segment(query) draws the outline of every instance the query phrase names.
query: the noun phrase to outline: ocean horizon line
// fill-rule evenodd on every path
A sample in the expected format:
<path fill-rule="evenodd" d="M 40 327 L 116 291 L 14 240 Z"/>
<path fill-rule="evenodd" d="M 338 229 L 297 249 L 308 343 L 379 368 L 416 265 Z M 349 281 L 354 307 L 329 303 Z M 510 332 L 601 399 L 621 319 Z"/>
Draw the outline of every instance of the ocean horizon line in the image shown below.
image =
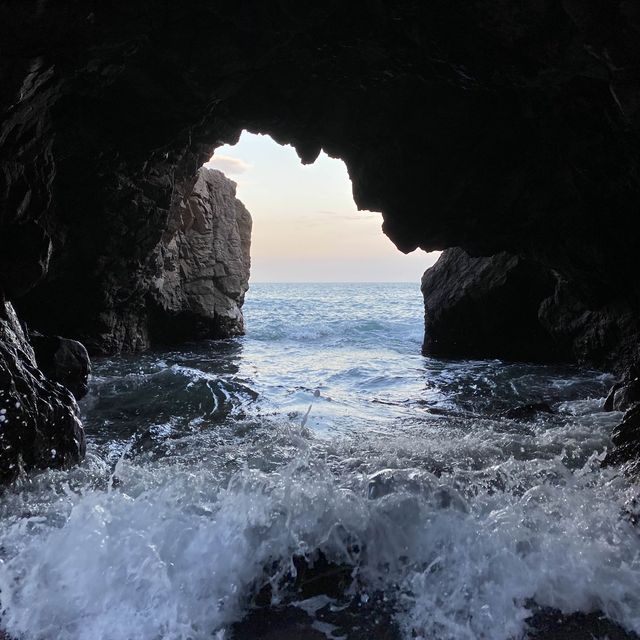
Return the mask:
<path fill-rule="evenodd" d="M 419 284 L 419 280 L 414 281 L 402 280 L 377 281 L 371 280 L 372 281 L 358 280 L 335 280 L 319 281 L 311 280 L 305 281 L 265 280 L 253 281 L 249 280 L 249 285 L 256 284 Z"/>

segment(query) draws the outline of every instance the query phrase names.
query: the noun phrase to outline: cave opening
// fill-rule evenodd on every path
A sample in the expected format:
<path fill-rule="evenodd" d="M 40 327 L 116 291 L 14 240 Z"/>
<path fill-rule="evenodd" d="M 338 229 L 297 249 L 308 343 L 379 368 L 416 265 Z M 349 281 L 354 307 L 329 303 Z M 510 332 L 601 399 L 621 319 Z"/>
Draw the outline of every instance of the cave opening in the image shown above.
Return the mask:
<path fill-rule="evenodd" d="M 640 295 L 636 278 L 640 181 L 640 13 L 632 2 L 462 2 L 202 2 L 58 3 L 24 0 L 0 8 L 0 40 L 7 55 L 0 65 L 0 460 L 0 639 L 64 637 L 68 639 L 333 637 L 476 638 L 638 637 L 640 633 L 639 440 Z M 348 165 L 358 206 L 384 212 L 386 234 L 401 251 L 447 249 L 418 294 L 418 277 L 428 263 L 424 254 L 400 255 L 379 231 L 379 214 L 353 210 L 346 176 L 338 188 L 322 176 L 306 187 L 301 174 L 323 169 L 324 156 L 311 165 L 266 181 L 256 205 L 244 191 L 260 168 L 278 169 L 278 162 L 220 147 L 217 155 L 245 162 L 236 187 L 221 174 L 201 191 L 196 174 L 216 145 L 236 139 L 244 127 L 293 144 L 303 162 L 314 161 L 322 148 Z M 256 219 L 253 284 L 241 313 L 248 277 L 250 219 L 241 199 Z M 282 216 L 297 188 L 310 208 Z M 429 315 L 427 358 L 420 353 L 423 314 Z M 603 401 L 614 378 L 585 364 L 626 373 Z M 337 191 L 346 193 L 348 208 L 325 201 Z M 410 266 L 396 273 L 386 256 Z M 556 359 L 579 361 L 581 368 L 560 366 Z M 375 259 L 363 250 L 376 238 Z M 68 376 L 75 359 L 80 381 Z"/>
<path fill-rule="evenodd" d="M 417 250 L 408 254 L 401 253 L 382 232 L 382 215 L 378 212 L 358 209 L 353 198 L 351 183 L 345 163 L 322 152 L 312 164 L 303 164 L 292 146 L 278 144 L 270 136 L 251 133 L 245 130 L 236 144 L 219 147 L 204 167 L 218 169 L 237 184 L 237 197 L 247 207 L 253 219 L 251 238 L 251 283 L 268 282 L 418 282 L 425 269 L 435 263 L 440 252 L 427 253 Z"/>

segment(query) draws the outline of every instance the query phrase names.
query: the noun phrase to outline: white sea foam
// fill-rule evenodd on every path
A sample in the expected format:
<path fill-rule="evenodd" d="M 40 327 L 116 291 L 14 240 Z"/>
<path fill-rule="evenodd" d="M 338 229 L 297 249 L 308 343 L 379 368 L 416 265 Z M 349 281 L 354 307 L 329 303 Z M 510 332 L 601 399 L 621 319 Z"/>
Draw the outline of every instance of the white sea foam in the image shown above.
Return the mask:
<path fill-rule="evenodd" d="M 445 363 L 422 358 L 417 351 L 421 312 L 416 287 L 304 287 L 273 286 L 248 305 L 249 337 L 188 351 L 96 363 L 92 392 L 83 405 L 90 440 L 87 463 L 69 472 L 46 472 L 16 483 L 0 501 L 0 626 L 20 640 L 173 640 L 229 638 L 229 626 L 244 615 L 252 590 L 269 578 L 279 599 L 279 577 L 292 569 L 292 557 L 321 549 L 330 560 L 353 566 L 355 596 L 386 590 L 404 637 L 444 640 L 509 640 L 523 636 L 531 601 L 567 612 L 601 610 L 628 630 L 640 632 L 640 537 L 625 511 L 639 493 L 616 469 L 599 469 L 612 429 L 621 416 L 599 411 L 610 377 L 553 368 L 485 362 Z M 500 410 L 539 399 L 551 403 L 554 412 L 523 421 L 500 418 Z M 393 295 L 397 317 L 389 317 L 388 298 Z M 282 320 L 283 304 L 297 321 Z M 300 427 L 310 403 L 314 403 L 304 428 Z"/>
<path fill-rule="evenodd" d="M 219 472 L 206 461 L 200 468 L 162 462 L 140 466 L 123 460 L 116 471 L 118 487 L 69 489 L 62 483 L 48 490 L 43 479 L 38 512 L 30 513 L 4 517 L 0 540 L 5 556 L 0 572 L 4 627 L 11 633 L 34 640 L 62 637 L 72 640 L 124 640 L 128 638 L 205 639 L 240 617 L 251 589 L 278 560 L 273 579 L 290 568 L 292 555 L 322 549 L 332 560 L 353 563 L 362 583 L 392 591 L 399 604 L 399 619 L 406 635 L 439 639 L 515 638 L 524 631 L 529 599 L 567 612 L 601 610 L 630 630 L 640 631 L 640 543 L 634 527 L 625 519 L 621 508 L 634 490 L 613 473 L 597 470 L 597 459 L 572 472 L 560 458 L 525 462 L 509 459 L 481 472 L 453 472 L 436 479 L 418 468 L 395 472 L 399 480 L 372 500 L 366 474 L 333 470 L 322 460 L 345 448 L 344 438 L 330 448 L 295 429 L 282 429 L 271 437 L 296 451 L 290 462 L 268 473 L 244 467 L 221 488 Z M 386 457 L 389 443 L 370 439 L 368 451 L 361 451 L 363 466 L 375 469 L 376 453 Z M 11 511 L 20 503 L 18 489 L 6 506 Z M 354 541 L 362 551 L 353 556 Z"/>

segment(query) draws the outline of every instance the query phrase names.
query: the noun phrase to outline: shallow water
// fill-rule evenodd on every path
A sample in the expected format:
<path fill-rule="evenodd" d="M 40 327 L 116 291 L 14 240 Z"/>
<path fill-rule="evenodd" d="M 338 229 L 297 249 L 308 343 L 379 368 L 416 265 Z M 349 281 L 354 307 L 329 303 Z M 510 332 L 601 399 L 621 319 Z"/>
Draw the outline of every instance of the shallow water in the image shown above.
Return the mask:
<path fill-rule="evenodd" d="M 363 602 L 382 592 L 405 638 L 506 640 L 525 636 L 532 602 L 567 612 L 600 610 L 629 631 L 640 632 L 640 536 L 626 513 L 639 491 L 616 470 L 598 468 L 620 414 L 599 411 L 612 377 L 575 368 L 506 364 L 497 361 L 443 362 L 420 356 L 422 309 L 418 287 L 409 284 L 253 285 L 246 302 L 247 336 L 234 340 L 193 345 L 177 350 L 96 362 L 89 396 L 81 403 L 89 442 L 86 464 L 69 472 L 47 472 L 20 480 L 3 497 L 0 507 L 0 593 L 3 627 L 13 636 L 35 640 L 57 638 L 91 640 L 231 638 L 231 625 L 246 613 L 249 599 L 264 582 L 272 583 L 274 602 L 287 599 L 281 578 L 291 572 L 293 557 L 321 552 L 332 562 L 353 566 L 351 596 Z M 525 402 L 549 402 L 554 413 L 539 413 L 530 421 L 501 418 L 499 412 Z"/>

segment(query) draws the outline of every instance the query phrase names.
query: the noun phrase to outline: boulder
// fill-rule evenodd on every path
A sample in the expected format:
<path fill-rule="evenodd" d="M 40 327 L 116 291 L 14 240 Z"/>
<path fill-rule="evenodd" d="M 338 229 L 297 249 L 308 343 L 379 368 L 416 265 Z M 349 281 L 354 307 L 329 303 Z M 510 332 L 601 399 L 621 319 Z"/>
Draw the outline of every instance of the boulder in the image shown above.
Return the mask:
<path fill-rule="evenodd" d="M 48 467 L 65 468 L 79 461 L 85 454 L 85 437 L 75 400 L 69 390 L 57 383 L 50 380 L 38 369 L 34 352 L 25 335 L 11 304 L 3 301 L 0 305 L 0 483 L 11 482 L 23 470 L 43 469 Z"/>
<path fill-rule="evenodd" d="M 29 335 L 30 342 L 33 347 L 38 368 L 50 379 L 61 384 L 71 391 L 76 400 L 80 400 L 88 392 L 88 378 L 91 371 L 91 364 L 86 348 L 78 341 L 55 336 L 47 336 L 34 332 Z"/>

